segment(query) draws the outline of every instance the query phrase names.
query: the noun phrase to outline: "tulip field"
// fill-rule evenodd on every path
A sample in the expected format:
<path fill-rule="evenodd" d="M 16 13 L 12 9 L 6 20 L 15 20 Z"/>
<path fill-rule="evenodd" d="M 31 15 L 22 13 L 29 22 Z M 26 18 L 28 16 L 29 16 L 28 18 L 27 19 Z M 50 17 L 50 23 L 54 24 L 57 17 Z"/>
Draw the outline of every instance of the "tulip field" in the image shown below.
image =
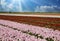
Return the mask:
<path fill-rule="evenodd" d="M 21 23 L 16 22 L 7 20 L 0 19 L 0 41 L 60 41 L 60 31 L 58 30 L 56 30 L 49 28 L 37 26 L 27 24 Z"/>

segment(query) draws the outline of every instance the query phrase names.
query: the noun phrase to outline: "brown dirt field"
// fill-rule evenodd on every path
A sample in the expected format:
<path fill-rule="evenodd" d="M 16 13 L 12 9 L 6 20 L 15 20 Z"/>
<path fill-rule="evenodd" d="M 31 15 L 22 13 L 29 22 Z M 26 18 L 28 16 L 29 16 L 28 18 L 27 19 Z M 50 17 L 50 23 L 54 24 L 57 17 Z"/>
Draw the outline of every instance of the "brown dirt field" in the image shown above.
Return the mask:
<path fill-rule="evenodd" d="M 45 27 L 52 28 L 55 30 L 56 29 L 60 30 L 60 18 L 54 18 L 42 17 L 34 17 L 22 16 L 8 16 L 0 15 L 0 19 L 8 20 L 15 21 L 21 23 L 29 24 L 39 26 Z"/>

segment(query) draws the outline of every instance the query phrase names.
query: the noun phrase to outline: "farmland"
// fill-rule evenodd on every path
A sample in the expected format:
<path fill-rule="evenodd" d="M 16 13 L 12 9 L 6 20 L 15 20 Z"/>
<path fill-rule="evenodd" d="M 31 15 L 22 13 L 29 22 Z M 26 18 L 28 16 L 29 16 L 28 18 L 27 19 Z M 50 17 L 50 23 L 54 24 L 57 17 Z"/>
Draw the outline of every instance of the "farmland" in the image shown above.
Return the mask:
<path fill-rule="evenodd" d="M 24 16 L 5 16 L 7 15 L 3 16 L 5 15 L 0 15 L 0 19 L 9 20 L 21 23 L 33 25 L 44 27 L 53 28 L 55 30 L 56 29 L 60 30 L 60 18 L 56 18 L 48 17 L 36 17 Z"/>
<path fill-rule="evenodd" d="M 38 17 L 34 15 L 32 16 L 26 16 L 28 15 L 23 16 L 18 14 L 16 17 L 13 13 L 13 15 L 2 15 L 4 14 L 0 15 L 0 34 L 1 32 L 0 37 L 0 41 L 60 41 L 60 18 L 56 17 L 47 17 L 49 16 L 45 17 L 46 16 L 42 17 L 44 16 L 38 16 Z M 3 38 L 2 39 L 2 37 L 3 37 Z"/>
<path fill-rule="evenodd" d="M 34 41 L 32 40 L 37 41 L 60 41 L 60 31 L 58 30 L 51 29 L 43 27 L 35 26 L 21 23 L 11 21 L 5 20 L 0 19 L 0 41 L 4 41 L 2 40 L 6 41 L 4 40 L 9 41 Z"/>

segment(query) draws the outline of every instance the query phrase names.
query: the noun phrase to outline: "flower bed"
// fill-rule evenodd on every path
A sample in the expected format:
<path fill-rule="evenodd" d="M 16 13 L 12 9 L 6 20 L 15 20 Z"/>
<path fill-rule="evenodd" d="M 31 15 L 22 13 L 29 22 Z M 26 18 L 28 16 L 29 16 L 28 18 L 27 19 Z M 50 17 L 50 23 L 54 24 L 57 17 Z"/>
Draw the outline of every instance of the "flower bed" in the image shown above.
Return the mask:
<path fill-rule="evenodd" d="M 60 41 L 60 31 L 47 28 L 43 27 L 35 26 L 21 23 L 14 22 L 6 20 L 0 20 L 0 34 L 1 32 L 0 36 L 0 40 L 2 41 L 6 40 L 4 41 Z M 3 33 L 2 34 L 2 32 L 3 32 Z"/>

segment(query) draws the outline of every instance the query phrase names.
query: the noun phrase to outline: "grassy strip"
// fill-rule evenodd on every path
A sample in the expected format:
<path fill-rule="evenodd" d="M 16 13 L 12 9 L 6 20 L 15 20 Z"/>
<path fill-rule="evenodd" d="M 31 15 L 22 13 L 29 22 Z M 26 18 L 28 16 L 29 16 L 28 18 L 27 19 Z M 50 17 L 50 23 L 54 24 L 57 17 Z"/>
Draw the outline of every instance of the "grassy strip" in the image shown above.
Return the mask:
<path fill-rule="evenodd" d="M 12 14 L 42 14 L 45 15 L 43 14 L 48 15 L 60 15 L 60 12 L 0 12 L 1 15 L 1 13 Z"/>

